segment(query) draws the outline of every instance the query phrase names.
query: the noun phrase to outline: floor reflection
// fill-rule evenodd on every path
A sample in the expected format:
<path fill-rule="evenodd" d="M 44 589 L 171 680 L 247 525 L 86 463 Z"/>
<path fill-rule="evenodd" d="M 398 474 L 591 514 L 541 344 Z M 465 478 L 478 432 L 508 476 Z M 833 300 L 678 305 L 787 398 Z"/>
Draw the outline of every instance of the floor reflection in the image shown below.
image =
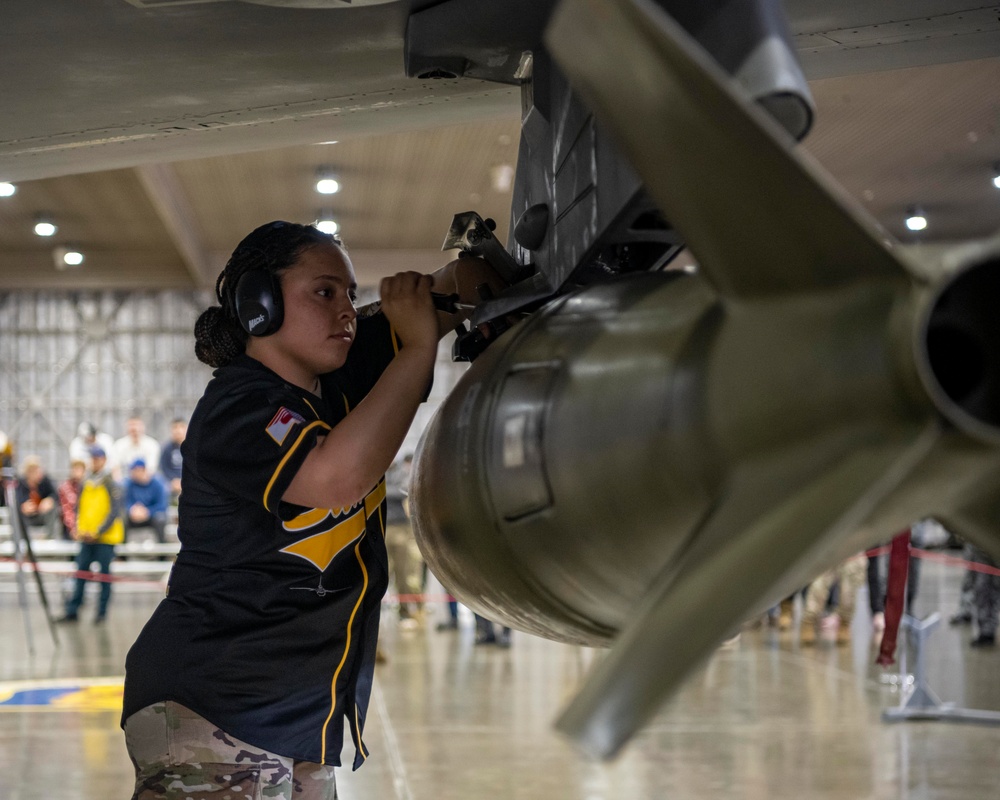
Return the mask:
<path fill-rule="evenodd" d="M 342 770 L 338 779 L 343 799 L 440 800 L 511 798 L 518 800 L 606 800 L 632 798 L 784 800 L 898 799 L 973 800 L 996 796 L 1000 778 L 1000 728 L 927 722 L 888 725 L 880 719 L 881 710 L 898 702 L 898 691 L 874 664 L 876 649 L 865 614 L 855 617 L 851 646 L 799 647 L 795 634 L 763 628 L 745 631 L 738 642 L 716 652 L 618 759 L 608 764 L 586 761 L 550 725 L 601 653 L 515 634 L 511 649 L 474 646 L 471 618 L 457 631 L 436 632 L 433 621 L 418 629 L 397 629 L 387 612 L 384 645 L 390 661 L 379 668 L 366 739 L 373 756 L 359 773 Z M 114 708 L 114 682 L 82 690 L 86 702 L 41 709 L 4 707 L 13 682 L 121 676 L 125 652 L 156 603 L 155 593 L 119 593 L 106 626 L 80 625 L 60 629 L 62 647 L 54 653 L 37 607 L 30 610 L 39 654 L 28 655 L 22 616 L 10 586 L 0 588 L 0 721 L 0 797 L 4 800 L 103 800 L 130 795 L 131 771 Z M 1000 710 L 1000 650 L 970 650 L 968 631 L 943 625 L 931 636 L 928 666 L 931 684 L 942 699 L 971 707 Z M 916 613 L 950 612 L 956 603 L 960 572 L 927 563 Z"/>

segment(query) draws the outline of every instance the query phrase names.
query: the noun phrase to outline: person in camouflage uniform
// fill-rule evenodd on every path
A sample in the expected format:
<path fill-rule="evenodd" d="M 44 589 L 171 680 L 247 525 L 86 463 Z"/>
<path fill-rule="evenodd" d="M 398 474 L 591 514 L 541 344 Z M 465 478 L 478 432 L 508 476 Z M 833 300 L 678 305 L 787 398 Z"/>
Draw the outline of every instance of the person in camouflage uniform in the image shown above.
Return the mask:
<path fill-rule="evenodd" d="M 126 721 L 130 754 L 137 771 L 136 800 L 200 800 L 220 797 L 223 791 L 232 800 L 256 800 L 261 797 L 283 800 L 337 800 L 333 766 L 310 765 L 310 769 L 299 769 L 304 763 L 257 748 L 229 735 L 179 703 L 167 701 L 144 708 Z"/>
<path fill-rule="evenodd" d="M 195 355 L 216 370 L 192 416 L 184 444 L 178 530 L 181 547 L 170 575 L 168 591 L 127 655 L 121 723 L 136 772 L 134 800 L 271 798 L 325 800 L 336 797 L 334 774 L 347 735 L 354 746 L 353 768 L 360 768 L 371 755 L 363 736 L 373 682 L 381 603 L 388 581 L 384 476 L 430 386 L 439 339 L 459 322 L 458 316 L 435 312 L 430 287 L 472 298 L 488 267 L 472 258 L 452 263 L 431 277 L 405 272 L 381 281 L 381 308 L 359 314 L 354 306 L 356 279 L 343 243 L 311 227 L 276 220 L 255 230 L 239 244 L 216 283 L 218 303 L 200 316 L 195 328 Z"/>
<path fill-rule="evenodd" d="M 837 632 L 837 645 L 847 645 L 850 641 L 850 628 L 854 615 L 856 593 L 866 580 L 867 560 L 863 553 L 847 560 L 835 568 L 821 575 L 810 584 L 805 601 L 801 623 L 800 644 L 810 645 L 816 642 L 820 621 L 826 607 L 831 588 L 835 583 L 839 584 L 839 604 L 837 610 L 840 621 Z"/>

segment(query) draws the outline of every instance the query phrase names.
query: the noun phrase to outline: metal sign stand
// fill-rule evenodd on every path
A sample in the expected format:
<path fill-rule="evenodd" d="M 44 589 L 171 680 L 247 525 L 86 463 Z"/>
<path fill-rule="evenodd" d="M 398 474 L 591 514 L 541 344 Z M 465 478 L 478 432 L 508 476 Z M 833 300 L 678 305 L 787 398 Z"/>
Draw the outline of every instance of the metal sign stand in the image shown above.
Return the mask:
<path fill-rule="evenodd" d="M 927 681 L 925 644 L 931 633 L 940 623 L 941 617 L 938 611 L 921 620 L 905 614 L 902 622 L 914 647 L 915 655 L 914 683 L 912 689 L 901 697 L 900 707 L 883 710 L 882 718 L 886 722 L 895 722 L 911 720 L 936 720 L 993 725 L 1000 725 L 1000 712 L 960 708 L 953 703 L 942 703 Z"/>
<path fill-rule="evenodd" d="M 8 508 L 15 562 L 19 603 L 23 613 L 29 655 L 35 656 L 34 636 L 31 624 L 24 570 L 25 561 L 30 562 L 35 577 L 39 594 L 48 625 L 55 647 L 59 648 L 59 640 L 46 593 L 29 538 L 23 524 L 17 499 L 17 479 L 12 467 L 4 467 L 0 472 L 3 484 L 5 500 Z"/>

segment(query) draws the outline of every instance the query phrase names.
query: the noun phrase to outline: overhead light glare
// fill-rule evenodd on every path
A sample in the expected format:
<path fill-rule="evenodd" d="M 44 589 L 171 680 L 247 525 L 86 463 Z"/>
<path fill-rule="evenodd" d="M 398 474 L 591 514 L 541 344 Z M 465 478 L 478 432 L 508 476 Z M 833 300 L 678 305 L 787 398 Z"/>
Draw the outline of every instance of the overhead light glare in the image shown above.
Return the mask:
<path fill-rule="evenodd" d="M 36 218 L 34 229 L 34 231 L 38 236 L 47 237 L 54 235 L 57 231 L 57 227 L 48 217 L 40 216 Z"/>
<path fill-rule="evenodd" d="M 322 232 L 331 235 L 337 234 L 339 230 L 339 226 L 337 222 L 329 218 L 318 219 L 314 226 Z"/>
<path fill-rule="evenodd" d="M 908 210 L 905 222 L 906 227 L 911 231 L 921 231 L 927 228 L 928 222 L 926 217 L 923 212 L 914 208 Z"/>
<path fill-rule="evenodd" d="M 1000 189 L 1000 162 L 996 162 L 993 167 L 993 172 L 994 174 L 992 180 L 994 187 Z"/>
<path fill-rule="evenodd" d="M 321 194 L 330 195 L 335 194 L 340 191 L 340 183 L 336 180 L 332 178 L 320 178 L 316 184 L 316 191 Z"/>
<path fill-rule="evenodd" d="M 63 270 L 69 267 L 78 267 L 84 262 L 85 258 L 83 253 L 75 246 L 58 246 L 53 249 L 52 254 L 56 269 Z"/>
<path fill-rule="evenodd" d="M 316 171 L 316 177 L 317 181 L 315 185 L 316 191 L 321 194 L 330 195 L 339 192 L 341 187 L 339 181 L 335 179 L 335 174 L 333 170 L 330 166 L 325 165 L 320 167 Z"/>
<path fill-rule="evenodd" d="M 0 197 L 8 197 L 12 196 L 16 193 L 17 189 L 16 185 L 12 183 L 8 182 L 0 182 Z"/>

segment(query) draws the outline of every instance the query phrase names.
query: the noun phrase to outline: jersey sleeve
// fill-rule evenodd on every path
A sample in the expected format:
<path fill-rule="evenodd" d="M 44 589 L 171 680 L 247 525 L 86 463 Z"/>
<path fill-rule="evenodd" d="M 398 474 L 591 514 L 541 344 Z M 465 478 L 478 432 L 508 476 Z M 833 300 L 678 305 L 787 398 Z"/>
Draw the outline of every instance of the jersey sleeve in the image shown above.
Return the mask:
<path fill-rule="evenodd" d="M 220 399 L 203 421 L 196 456 L 197 469 L 205 480 L 241 498 L 263 506 L 266 510 L 284 520 L 290 519 L 303 510 L 297 506 L 282 502 L 281 498 L 319 437 L 331 430 L 328 424 L 320 420 L 304 400 L 291 392 L 271 391 L 266 393 L 248 392 Z"/>
<path fill-rule="evenodd" d="M 387 318 L 380 311 L 365 317 L 359 312 L 355 340 L 350 349 L 345 364 L 339 369 L 324 377 L 324 394 L 328 384 L 343 394 L 352 409 L 367 395 L 400 348 L 400 343 Z"/>
<path fill-rule="evenodd" d="M 402 345 L 391 324 L 381 311 L 365 316 L 360 309 L 356 337 L 343 367 L 323 377 L 324 396 L 332 390 L 339 391 L 346 398 L 349 408 L 353 409 L 372 389 L 386 368 L 399 351 Z M 433 378 L 429 383 L 423 397 L 425 402 L 432 388 Z"/>

